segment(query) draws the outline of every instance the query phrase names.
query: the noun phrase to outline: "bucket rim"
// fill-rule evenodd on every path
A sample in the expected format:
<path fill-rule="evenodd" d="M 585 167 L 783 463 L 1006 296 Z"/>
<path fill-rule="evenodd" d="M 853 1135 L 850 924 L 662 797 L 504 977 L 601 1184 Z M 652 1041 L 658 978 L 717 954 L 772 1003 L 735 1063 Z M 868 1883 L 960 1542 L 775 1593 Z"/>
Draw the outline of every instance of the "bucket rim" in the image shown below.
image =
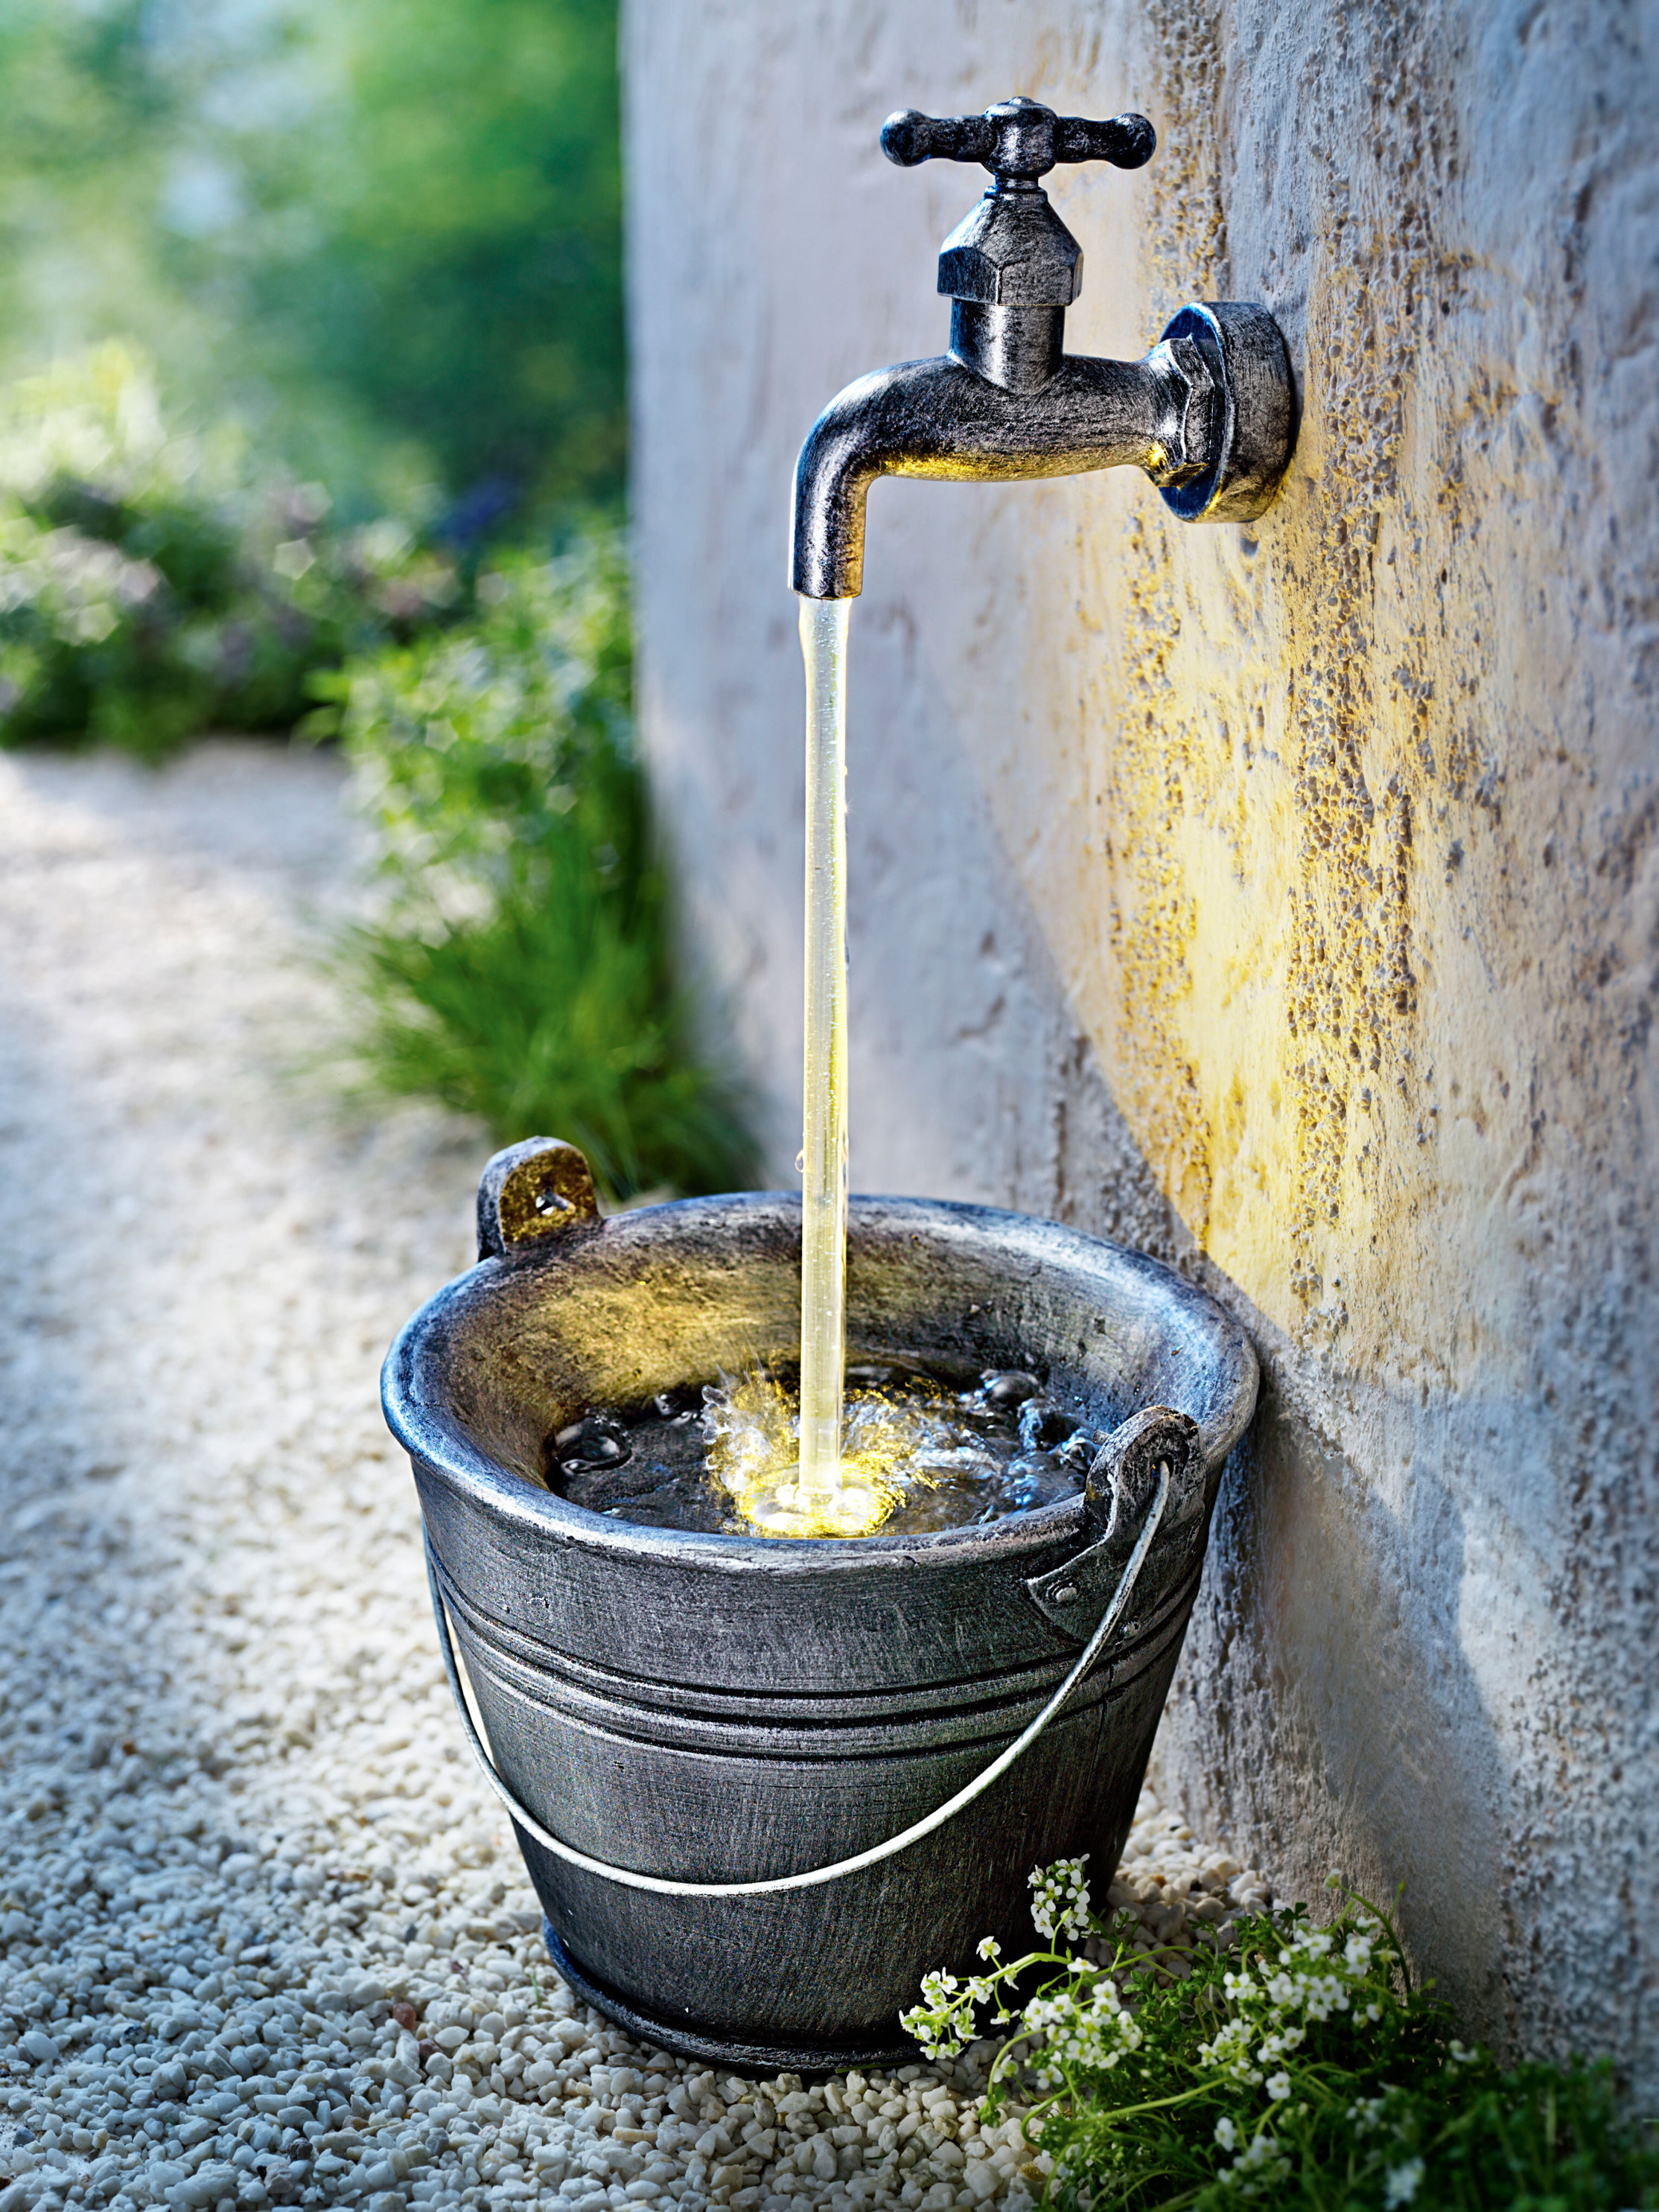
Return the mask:
<path fill-rule="evenodd" d="M 381 1405 L 388 1428 L 414 1464 L 461 1500 L 551 1546 L 719 1573 L 785 1575 L 952 1565 L 1048 1549 L 1082 1531 L 1086 1513 L 1083 1494 L 993 1522 L 917 1534 L 787 1540 L 635 1524 L 596 1514 L 505 1468 L 475 1442 L 453 1411 L 420 1390 L 421 1363 L 459 1308 L 482 1289 L 561 1266 L 572 1249 L 551 1239 L 520 1253 L 480 1260 L 441 1286 L 408 1318 L 390 1346 L 381 1369 Z M 1254 1416 L 1259 1377 L 1258 1357 L 1244 1328 L 1207 1291 L 1149 1254 L 1039 1216 L 963 1201 L 856 1193 L 848 1201 L 848 1240 L 883 1226 L 980 1232 L 1027 1246 L 1026 1258 L 1089 1264 L 1150 1282 L 1218 1346 L 1208 1364 L 1218 1382 L 1230 1367 L 1231 1387 L 1192 1413 L 1200 1425 L 1210 1484 Z M 800 1214 L 799 1192 L 750 1191 L 677 1200 L 611 1216 L 582 1239 L 655 1240 L 672 1224 L 724 1215 Z"/>

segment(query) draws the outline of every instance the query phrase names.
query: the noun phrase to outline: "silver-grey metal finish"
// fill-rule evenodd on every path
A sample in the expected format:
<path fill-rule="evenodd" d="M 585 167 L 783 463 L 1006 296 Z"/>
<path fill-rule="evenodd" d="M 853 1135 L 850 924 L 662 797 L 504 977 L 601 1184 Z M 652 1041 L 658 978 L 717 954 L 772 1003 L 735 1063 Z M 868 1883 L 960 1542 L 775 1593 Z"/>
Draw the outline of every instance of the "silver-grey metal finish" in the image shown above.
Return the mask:
<path fill-rule="evenodd" d="M 1195 1422 L 1172 1409 L 1155 1406 L 1133 1416 L 1109 1437 L 1091 1468 L 1087 1493 L 1091 1525 L 1104 1533 L 1061 1567 L 1027 1580 L 1025 1588 L 1033 1602 L 1061 1632 L 1079 1641 L 1089 1637 L 1103 1605 L 1109 1616 L 1121 1616 L 1133 1591 L 1123 1588 L 1150 1512 L 1146 1498 L 1169 1498 L 1158 1517 L 1170 1525 L 1172 1542 L 1189 1553 L 1188 1566 L 1200 1567 L 1208 1517 L 1199 1508 L 1206 1478 L 1202 1442 Z M 1125 1634 L 1137 1633 L 1140 1621 L 1133 1615 L 1124 1620 Z"/>
<path fill-rule="evenodd" d="M 620 1882 L 599 1869 L 708 1888 L 778 1881 L 860 1858 L 939 1813 L 1025 1733 L 1079 1665 L 1152 1506 L 1144 1427 L 1120 1437 L 1089 1498 L 933 1536 L 800 1542 L 649 1528 L 588 1513 L 544 1487 L 546 1441 L 580 1412 L 798 1352 L 800 1205 L 778 1194 L 691 1200 L 602 1220 L 586 1208 L 574 1150 L 538 1141 L 493 1161 L 479 1194 L 483 1260 L 413 1316 L 387 1358 L 386 1417 L 411 1456 L 439 1589 L 501 1784 L 544 1832 L 592 1864 L 573 1863 L 520 1825 L 517 1834 L 561 1959 L 581 1990 L 634 2033 L 732 2066 L 823 2068 L 903 2051 L 895 2017 L 933 1966 L 970 1966 L 981 1935 L 1024 1941 L 1031 1866 L 1083 1851 L 1103 1879 L 1120 1850 L 1194 1597 L 1220 1468 L 1254 1409 L 1256 1361 L 1238 1327 L 1198 1288 L 1139 1254 L 1012 1213 L 908 1200 L 854 1199 L 849 1226 L 848 1330 L 854 1358 L 896 1354 L 1034 1370 L 1062 1404 L 1105 1437 L 1147 1407 L 1176 1409 L 1159 1446 L 1170 1494 L 1122 1622 L 1018 1762 L 903 1849 L 832 1879 L 766 1895 L 666 1894 Z M 1076 1626 L 1050 1578 L 1089 1577 Z"/>
<path fill-rule="evenodd" d="M 1103 159 L 1125 169 L 1144 166 L 1156 148 L 1155 132 L 1146 118 L 1129 112 L 1102 122 L 1060 115 L 1024 95 L 1017 95 L 976 115 L 934 118 L 915 110 L 898 111 L 888 118 L 881 131 L 882 151 L 893 161 L 906 167 L 935 157 L 976 162 L 991 170 L 1000 183 L 1034 182 L 1058 164 Z"/>
<path fill-rule="evenodd" d="M 1265 511 L 1286 468 L 1295 439 L 1294 386 L 1283 334 L 1265 307 L 1234 302 L 1184 307 L 1142 361 L 1127 364 L 1064 353 L 1064 313 L 1081 289 L 1082 252 L 1036 181 L 1059 161 L 1104 159 L 1130 168 L 1150 159 L 1156 139 L 1146 118 L 1128 114 L 1100 123 L 1057 116 L 1037 102 L 1015 98 L 975 117 L 933 118 L 905 110 L 883 126 L 883 150 L 902 166 L 936 157 L 980 161 L 994 172 L 993 186 L 944 242 L 938 287 L 953 303 L 947 353 L 878 371 L 844 388 L 812 427 L 798 462 L 792 530 L 792 586 L 818 599 L 855 596 L 861 587 L 866 500 L 870 483 L 884 474 L 994 480 L 1071 474 L 1121 465 L 1141 467 L 1183 520 L 1249 520 Z"/>
<path fill-rule="evenodd" d="M 1160 1462 L 1156 1490 L 1125 1560 L 1119 1551 L 1115 1583 L 1082 1654 L 1043 1709 L 1019 1735 L 952 1797 L 906 1829 L 849 1857 L 791 1874 L 748 1881 L 691 1882 L 637 1872 L 580 1854 L 541 1824 L 515 1797 L 491 1759 L 471 1713 L 461 1680 L 447 1611 L 429 1542 L 427 1547 L 428 1583 L 445 1668 L 469 1749 L 487 1784 L 520 1829 L 560 1860 L 624 1887 L 665 1896 L 726 1897 L 776 1894 L 836 1881 L 889 1859 L 952 1819 L 1007 1771 L 1041 1735 L 1092 1666 L 1126 1611 L 1168 1506 L 1172 1487 L 1170 1463 Z M 1076 1589 L 1050 1592 L 1051 1575 L 1026 1584 L 1039 1608 L 1052 1619 L 1054 1604 L 1079 1597 Z M 1079 1556 L 1079 1566 L 1110 1548 L 1102 1542 Z M 1109 1438 L 1100 1456 L 1121 1465 Z M 1170 1420 L 1185 1419 L 1162 1408 L 1154 1410 Z"/>

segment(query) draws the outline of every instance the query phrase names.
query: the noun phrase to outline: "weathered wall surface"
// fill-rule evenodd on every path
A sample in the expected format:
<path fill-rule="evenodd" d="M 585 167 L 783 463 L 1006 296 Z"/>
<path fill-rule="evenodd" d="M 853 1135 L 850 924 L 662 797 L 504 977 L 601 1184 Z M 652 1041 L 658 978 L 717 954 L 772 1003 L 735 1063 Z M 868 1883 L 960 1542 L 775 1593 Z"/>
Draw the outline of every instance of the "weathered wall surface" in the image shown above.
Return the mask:
<path fill-rule="evenodd" d="M 908 0 L 902 8 L 633 3 L 628 32 L 637 505 L 647 725 L 702 941 L 750 1062 L 772 1091 L 779 1176 L 798 1143 L 800 688 L 784 548 L 793 456 L 817 407 L 853 374 L 943 344 L 936 246 L 983 183 L 976 170 L 888 167 L 874 135 L 892 106 L 957 111 L 1020 90 L 1078 112 L 1148 112 L 1162 144 L 1145 173 L 1060 172 L 1048 181 L 1087 258 L 1073 349 L 1139 355 L 1182 296 L 1261 298 L 1289 335 L 1305 408 L 1297 460 L 1275 507 L 1251 529 L 1185 529 L 1128 473 L 1045 487 L 878 485 L 853 642 L 854 1181 L 1048 1210 L 1181 1256 L 1249 1322 L 1268 1374 L 1254 1450 L 1230 1492 L 1160 1751 L 1166 1780 L 1303 1895 L 1334 1864 L 1378 1893 L 1404 1881 L 1411 1942 L 1482 2032 L 1516 2046 L 1613 2048 L 1659 2087 L 1659 1764 L 1654 1005 L 1659 930 L 1659 26 L 1651 9 L 1594 0 L 1390 9 L 1247 0 Z"/>

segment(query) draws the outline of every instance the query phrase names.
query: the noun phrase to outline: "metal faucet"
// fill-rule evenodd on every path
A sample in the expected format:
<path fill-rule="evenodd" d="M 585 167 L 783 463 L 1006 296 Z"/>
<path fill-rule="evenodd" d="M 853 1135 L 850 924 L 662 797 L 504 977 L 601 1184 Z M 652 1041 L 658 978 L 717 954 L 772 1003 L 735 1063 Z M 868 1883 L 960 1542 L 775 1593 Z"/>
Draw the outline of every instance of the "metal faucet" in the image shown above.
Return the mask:
<path fill-rule="evenodd" d="M 1246 303 L 1192 303 L 1182 308 L 1144 359 L 1129 364 L 1064 353 L 1064 314 L 1081 289 L 1082 252 L 1036 180 L 1059 163 L 1103 159 L 1124 169 L 1145 165 L 1157 142 L 1150 122 L 1133 113 L 1099 122 L 1059 115 L 1036 101 L 1017 96 L 975 116 L 936 118 L 907 109 L 888 118 L 880 136 L 886 157 L 906 167 L 933 157 L 980 162 L 993 173 L 993 186 L 943 244 L 937 288 L 952 301 L 949 351 L 877 371 L 846 386 L 813 424 L 798 461 L 793 522 L 793 586 L 814 599 L 856 597 L 861 587 L 866 496 L 870 483 L 885 474 L 987 481 L 1057 476 L 1128 464 L 1143 469 L 1182 520 L 1245 521 L 1260 515 L 1273 497 L 1294 445 L 1294 388 L 1283 333 L 1265 307 Z"/>

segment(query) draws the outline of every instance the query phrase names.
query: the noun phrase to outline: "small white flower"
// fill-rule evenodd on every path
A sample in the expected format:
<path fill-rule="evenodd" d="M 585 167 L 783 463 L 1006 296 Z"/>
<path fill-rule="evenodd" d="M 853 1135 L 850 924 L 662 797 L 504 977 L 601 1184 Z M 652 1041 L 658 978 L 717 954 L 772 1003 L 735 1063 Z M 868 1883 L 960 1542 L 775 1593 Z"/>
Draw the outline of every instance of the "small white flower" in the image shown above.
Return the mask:
<path fill-rule="evenodd" d="M 1214 2139 L 1222 2149 L 1230 2153 L 1236 2148 L 1237 2142 L 1237 2131 L 1234 2122 L 1231 2117 L 1224 2115 L 1215 2123 Z"/>
<path fill-rule="evenodd" d="M 1419 2157 L 1388 2170 L 1385 2174 L 1383 2202 L 1386 2212 L 1395 2212 L 1395 2208 L 1410 2204 L 1414 2200 L 1425 2172 L 1425 2163 Z"/>
<path fill-rule="evenodd" d="M 1046 1869 L 1033 1869 L 1028 1881 L 1034 1893 L 1031 1906 L 1032 1920 L 1039 1933 L 1053 1942 L 1058 1936 L 1080 1940 L 1089 1934 L 1090 1895 L 1084 1871 L 1088 1856 L 1057 1861 Z"/>
<path fill-rule="evenodd" d="M 1291 2081 L 1287 2072 L 1281 2070 L 1268 2078 L 1265 2085 L 1268 2096 L 1275 2101 L 1287 2100 L 1291 2094 Z"/>
<path fill-rule="evenodd" d="M 1222 2169 L 1220 2179 L 1246 2198 L 1256 2197 L 1277 2182 L 1287 2178 L 1291 2170 L 1290 2163 L 1270 2133 L 1264 2130 L 1253 2137 L 1231 2166 Z"/>

